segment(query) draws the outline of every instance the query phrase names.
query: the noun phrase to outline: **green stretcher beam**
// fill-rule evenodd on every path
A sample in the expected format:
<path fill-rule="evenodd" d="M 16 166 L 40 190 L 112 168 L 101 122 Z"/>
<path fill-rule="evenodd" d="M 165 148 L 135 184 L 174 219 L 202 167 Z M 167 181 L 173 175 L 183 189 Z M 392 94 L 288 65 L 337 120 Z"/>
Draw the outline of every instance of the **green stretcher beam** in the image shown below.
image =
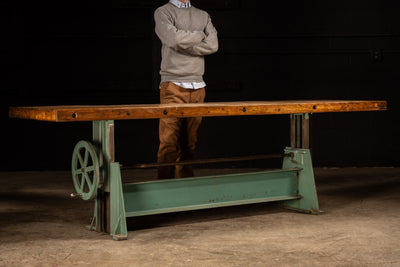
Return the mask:
<path fill-rule="evenodd" d="M 125 216 L 130 217 L 173 212 L 229 206 L 248 204 L 284 200 L 294 200 L 300 198 L 298 191 L 298 173 L 301 168 L 294 168 L 290 169 L 240 174 L 236 174 L 213 176 L 179 179 L 174 179 L 139 183 L 123 184 L 123 194 L 125 210 Z"/>
<path fill-rule="evenodd" d="M 123 240 L 127 238 L 126 218 L 131 217 L 182 211 L 240 205 L 276 201 L 280 201 L 284 207 L 298 211 L 313 214 L 320 214 L 315 185 L 310 153 L 309 149 L 298 149 L 287 147 L 283 152 L 294 155 L 283 158 L 283 169 L 258 172 L 213 176 L 166 180 L 161 180 L 137 183 L 122 184 L 120 169 L 120 164 L 116 162 L 111 163 L 108 176 L 112 177 L 110 185 L 110 233 L 115 240 Z"/>

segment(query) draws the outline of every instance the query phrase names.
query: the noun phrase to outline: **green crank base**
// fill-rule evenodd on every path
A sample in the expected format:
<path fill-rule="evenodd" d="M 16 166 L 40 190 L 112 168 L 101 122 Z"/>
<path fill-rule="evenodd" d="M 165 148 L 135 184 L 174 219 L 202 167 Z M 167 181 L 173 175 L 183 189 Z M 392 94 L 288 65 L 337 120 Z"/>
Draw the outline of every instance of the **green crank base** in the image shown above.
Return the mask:
<path fill-rule="evenodd" d="M 320 214 L 312 166 L 310 151 L 306 149 L 285 148 L 285 153 L 292 153 L 293 157 L 289 156 L 284 158 L 282 169 L 269 171 L 213 176 L 164 180 L 136 183 L 122 184 L 119 162 L 111 162 L 109 171 L 110 183 L 110 233 L 114 240 L 125 240 L 128 235 L 127 231 L 126 218 L 131 217 L 212 208 L 232 206 L 275 201 L 281 201 L 283 206 L 290 209 L 311 214 Z"/>

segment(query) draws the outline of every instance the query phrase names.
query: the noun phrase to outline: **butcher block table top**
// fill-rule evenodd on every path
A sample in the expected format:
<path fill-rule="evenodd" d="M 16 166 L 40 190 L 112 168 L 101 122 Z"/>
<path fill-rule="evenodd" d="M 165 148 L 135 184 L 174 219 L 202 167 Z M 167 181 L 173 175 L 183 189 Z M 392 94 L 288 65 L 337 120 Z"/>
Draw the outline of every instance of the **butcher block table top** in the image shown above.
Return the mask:
<path fill-rule="evenodd" d="M 381 111 L 387 109 L 387 102 L 380 100 L 304 100 L 288 101 L 253 101 L 231 102 L 213 102 L 190 104 L 143 104 L 121 105 L 94 105 L 60 106 L 47 106 L 13 107 L 9 107 L 9 117 L 16 118 L 57 122 L 86 121 L 109 120 L 146 119 L 152 119 L 168 117 L 198 117 L 227 116 L 260 115 L 286 114 L 309 113 L 344 112 L 367 111 Z"/>

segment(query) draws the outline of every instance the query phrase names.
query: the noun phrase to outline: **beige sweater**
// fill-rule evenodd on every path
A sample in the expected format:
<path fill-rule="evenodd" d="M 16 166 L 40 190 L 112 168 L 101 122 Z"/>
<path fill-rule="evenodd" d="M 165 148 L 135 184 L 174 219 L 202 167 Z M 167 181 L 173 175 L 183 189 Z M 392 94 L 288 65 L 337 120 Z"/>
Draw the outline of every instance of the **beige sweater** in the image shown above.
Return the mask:
<path fill-rule="evenodd" d="M 163 82 L 169 81 L 176 82 L 202 82 L 204 71 L 204 55 L 215 53 L 218 49 L 218 43 L 217 32 L 211 21 L 210 17 L 207 12 L 203 11 L 192 6 L 189 8 L 178 8 L 171 3 L 167 3 L 156 10 L 154 14 L 155 22 L 155 31 L 162 43 L 161 80 Z"/>

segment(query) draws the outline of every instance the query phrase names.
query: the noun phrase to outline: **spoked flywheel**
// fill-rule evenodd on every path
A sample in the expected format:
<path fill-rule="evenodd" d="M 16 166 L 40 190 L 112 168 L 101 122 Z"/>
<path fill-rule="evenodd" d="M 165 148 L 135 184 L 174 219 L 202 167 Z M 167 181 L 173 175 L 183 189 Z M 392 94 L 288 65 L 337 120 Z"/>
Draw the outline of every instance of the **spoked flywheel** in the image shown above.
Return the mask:
<path fill-rule="evenodd" d="M 72 159 L 72 177 L 75 189 L 77 193 L 76 195 L 85 200 L 89 200 L 95 198 L 97 193 L 98 188 L 100 179 L 100 170 L 98 157 L 94 146 L 90 142 L 84 141 L 79 141 L 75 147 L 73 152 Z"/>

